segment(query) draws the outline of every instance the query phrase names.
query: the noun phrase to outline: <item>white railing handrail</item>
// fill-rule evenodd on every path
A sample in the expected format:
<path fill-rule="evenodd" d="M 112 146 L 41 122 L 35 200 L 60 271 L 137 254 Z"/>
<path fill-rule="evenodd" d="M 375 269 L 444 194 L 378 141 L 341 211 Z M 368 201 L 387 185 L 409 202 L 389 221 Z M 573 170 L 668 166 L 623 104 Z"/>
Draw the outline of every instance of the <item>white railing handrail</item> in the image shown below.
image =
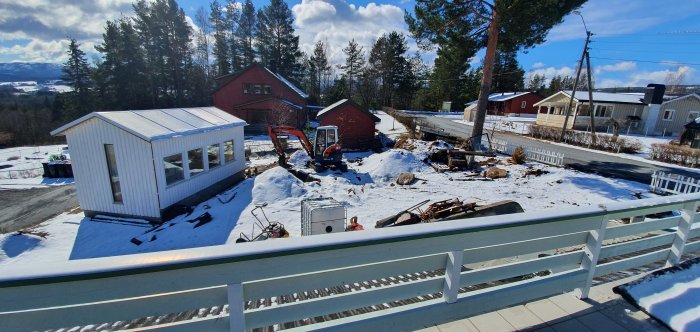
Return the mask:
<path fill-rule="evenodd" d="M 497 216 L 374 230 L 260 242 L 81 260 L 3 272 L 0 278 L 0 327 L 13 329 L 28 324 L 31 329 L 74 326 L 85 324 L 133 319 L 156 313 L 164 314 L 226 304 L 230 304 L 228 328 L 238 330 L 267 326 L 324 313 L 332 313 L 392 301 L 396 299 L 443 292 L 443 300 L 430 300 L 414 306 L 422 308 L 420 313 L 412 313 L 410 307 L 382 312 L 359 319 L 372 317 L 372 327 L 379 327 L 387 321 L 373 319 L 383 315 L 406 318 L 414 314 L 430 321 L 445 321 L 456 315 L 474 314 L 539 296 L 577 289 L 581 297 L 586 297 L 594 277 L 661 260 L 677 265 L 683 252 L 700 250 L 700 241 L 688 242 L 700 235 L 700 229 L 692 226 L 700 199 L 699 193 L 613 203 L 564 211 L 555 210 Z M 429 276 L 423 279 L 340 294 L 332 294 L 314 300 L 294 301 L 256 309 L 244 308 L 246 301 L 363 280 L 369 280 L 446 268 L 448 273 Z M 584 249 L 481 269 L 460 272 L 462 264 L 582 245 Z M 495 281 L 549 269 L 551 276 L 526 280 L 482 291 L 461 294 L 459 288 L 475 283 Z M 669 211 L 682 211 L 680 215 L 609 228 L 608 220 L 641 216 Z M 603 246 L 602 240 L 670 228 L 674 231 L 626 243 Z M 652 250 L 638 256 L 599 263 L 599 257 L 609 258 L 640 250 Z M 221 322 L 196 320 L 183 323 L 204 329 L 221 326 Z M 474 306 L 485 294 L 502 295 L 501 299 Z M 350 318 L 328 322 L 333 326 L 354 321 Z M 402 323 L 406 328 L 420 326 L 409 319 Z"/>

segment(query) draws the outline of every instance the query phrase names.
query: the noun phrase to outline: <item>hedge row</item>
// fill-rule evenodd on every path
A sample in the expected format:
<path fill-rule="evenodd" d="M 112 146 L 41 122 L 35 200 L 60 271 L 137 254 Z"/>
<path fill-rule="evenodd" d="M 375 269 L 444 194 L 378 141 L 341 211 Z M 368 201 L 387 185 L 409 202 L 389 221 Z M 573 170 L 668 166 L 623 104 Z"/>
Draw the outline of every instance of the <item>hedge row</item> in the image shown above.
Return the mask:
<path fill-rule="evenodd" d="M 657 143 L 651 145 L 650 154 L 650 159 L 666 162 L 678 164 L 691 167 L 696 167 L 700 166 L 700 149 L 694 149 L 687 146 L 683 146 L 671 144 L 665 144 Z"/>
<path fill-rule="evenodd" d="M 620 153 L 639 153 L 642 148 L 642 144 L 639 140 L 619 137 L 615 141 L 612 135 L 600 134 L 596 134 L 596 144 L 591 144 L 591 134 L 587 132 L 567 130 L 564 136 L 564 142 L 570 144 L 589 148 L 599 150 Z M 530 135 L 536 138 L 554 141 L 558 141 L 561 136 L 561 129 L 547 126 L 530 125 Z"/>

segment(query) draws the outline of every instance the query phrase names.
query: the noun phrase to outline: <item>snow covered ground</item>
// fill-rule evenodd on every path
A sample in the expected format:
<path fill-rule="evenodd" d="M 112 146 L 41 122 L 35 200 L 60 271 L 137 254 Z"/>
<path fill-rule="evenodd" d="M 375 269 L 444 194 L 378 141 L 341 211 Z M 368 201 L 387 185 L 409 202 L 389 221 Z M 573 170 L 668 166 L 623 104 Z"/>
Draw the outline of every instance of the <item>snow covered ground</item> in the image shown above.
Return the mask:
<path fill-rule="evenodd" d="M 43 173 L 42 162 L 48 161 L 51 155 L 63 155 L 69 158 L 69 153 L 65 149 L 67 145 L 49 145 L 47 146 L 23 147 L 0 149 L 0 190 L 5 189 L 23 189 L 72 183 L 74 179 L 46 179 L 42 177 Z"/>
<path fill-rule="evenodd" d="M 522 117 L 516 117 L 496 116 L 490 115 L 486 117 L 484 128 L 487 130 L 491 130 L 511 132 L 524 135 L 529 133 L 529 127 L 536 122 L 536 118 Z M 461 119 L 453 121 L 473 126 L 475 122 L 469 122 Z"/>
<path fill-rule="evenodd" d="M 394 120 L 394 118 L 383 111 L 377 111 L 373 114 L 381 119 L 381 122 L 377 123 L 375 127 L 376 129 L 391 138 L 395 138 L 401 134 L 406 133 L 407 129 L 399 122 Z"/>
<path fill-rule="evenodd" d="M 673 269 L 662 274 L 653 274 L 639 281 L 620 287 L 634 299 L 637 304 L 647 312 L 662 321 L 676 331 L 700 331 L 700 263 L 696 263 L 684 269 Z"/>
<path fill-rule="evenodd" d="M 24 93 L 35 93 L 41 91 L 45 91 L 49 92 L 60 93 L 72 91 L 71 87 L 60 83 L 60 81 L 48 81 L 40 83 L 36 81 L 21 81 L 17 82 L 0 82 L 0 86 L 8 86 L 23 92 Z"/>
<path fill-rule="evenodd" d="M 320 179 L 320 183 L 299 181 L 284 169 L 273 168 L 253 178 L 247 179 L 220 195 L 198 205 L 190 216 L 182 215 L 166 223 L 158 230 L 150 230 L 146 225 L 109 221 L 90 221 L 81 214 L 65 213 L 36 227 L 33 233 L 44 234 L 45 238 L 30 234 L 0 234 L 0 268 L 21 266 L 49 261 L 60 261 L 224 244 L 236 245 L 235 241 L 242 232 L 249 236 L 259 229 L 255 224 L 256 220 L 250 211 L 257 205 L 267 204 L 264 210 L 270 221 L 283 223 L 293 238 L 301 235 L 300 213 L 301 200 L 306 198 L 331 197 L 343 203 L 347 209 L 348 217 L 356 215 L 368 231 L 382 231 L 373 229 L 375 221 L 411 206 L 425 199 L 438 200 L 459 198 L 466 202 L 489 203 L 508 199 L 518 201 L 526 211 L 533 211 L 593 205 L 614 201 L 634 199 L 633 193 L 647 191 L 647 185 L 531 163 L 524 165 L 498 165 L 508 170 L 508 178 L 491 181 L 460 181 L 467 179 L 464 173 L 438 173 L 422 161 L 427 155 L 428 143 L 416 140 L 414 151 L 395 149 L 378 154 L 366 153 L 346 153 L 350 169 L 346 174 L 329 170 L 314 175 Z M 396 175 L 406 171 L 414 172 L 419 180 L 411 186 L 394 185 Z M 523 175 L 527 167 L 541 168 L 550 173 L 537 177 Z M 212 221 L 197 227 L 195 219 L 206 212 L 211 213 Z M 297 152 L 293 159 L 303 166 L 303 152 Z M 135 238 L 142 243 L 137 246 L 130 241 Z M 315 173 L 310 168 L 305 171 Z"/>

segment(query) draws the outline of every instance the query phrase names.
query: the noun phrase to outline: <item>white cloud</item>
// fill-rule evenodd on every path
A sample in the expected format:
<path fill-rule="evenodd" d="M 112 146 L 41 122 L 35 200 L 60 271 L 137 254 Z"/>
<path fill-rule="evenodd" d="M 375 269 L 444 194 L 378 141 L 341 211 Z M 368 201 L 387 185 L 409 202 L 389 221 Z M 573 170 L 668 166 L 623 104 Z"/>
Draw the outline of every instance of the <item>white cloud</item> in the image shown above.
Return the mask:
<path fill-rule="evenodd" d="M 596 67 L 596 70 L 598 70 L 601 72 L 612 72 L 631 71 L 636 69 L 637 67 L 636 63 L 631 61 L 622 61 L 624 62 L 619 62 L 614 64 L 599 66 Z"/>
<path fill-rule="evenodd" d="M 599 88 L 620 87 L 635 86 L 645 86 L 651 83 L 659 83 L 663 84 L 668 83 L 667 78 L 682 78 L 682 80 L 676 83 L 685 84 L 695 81 L 696 69 L 686 66 L 679 66 L 674 70 L 642 71 L 637 71 L 623 78 L 603 78 L 596 81 L 596 87 Z"/>
<path fill-rule="evenodd" d="M 15 45 L 11 47 L 4 48 L 0 48 L 0 55 L 8 55 L 12 57 L 17 61 L 26 62 L 64 62 L 67 58 L 68 40 L 63 39 L 50 41 L 44 41 L 36 39 L 33 39 L 24 45 Z M 84 44 L 80 49 L 85 49 Z"/>
<path fill-rule="evenodd" d="M 534 63 L 531 67 L 535 69 L 541 68 L 546 66 L 546 64 L 542 62 L 538 62 Z"/>
<path fill-rule="evenodd" d="M 328 0 L 324 1 L 302 0 L 301 4 L 297 4 L 292 7 L 295 18 L 296 33 L 300 36 L 300 48 L 310 54 L 313 50 L 314 44 L 320 40 L 328 44 L 329 52 L 328 56 L 331 63 L 337 64 L 344 62 L 345 56 L 342 51 L 353 37 L 364 49 L 366 57 L 373 44 L 382 34 L 394 31 L 401 32 L 410 37 L 403 17 L 404 11 L 395 5 L 370 3 L 365 6 L 358 7 L 343 0 Z M 409 40 L 411 51 L 417 50 L 415 44 Z"/>
<path fill-rule="evenodd" d="M 573 76 L 575 73 L 575 68 L 567 66 L 563 66 L 558 68 L 550 66 L 546 68 L 541 68 L 529 71 L 527 75 L 544 75 L 547 81 L 551 80 L 555 76 Z"/>

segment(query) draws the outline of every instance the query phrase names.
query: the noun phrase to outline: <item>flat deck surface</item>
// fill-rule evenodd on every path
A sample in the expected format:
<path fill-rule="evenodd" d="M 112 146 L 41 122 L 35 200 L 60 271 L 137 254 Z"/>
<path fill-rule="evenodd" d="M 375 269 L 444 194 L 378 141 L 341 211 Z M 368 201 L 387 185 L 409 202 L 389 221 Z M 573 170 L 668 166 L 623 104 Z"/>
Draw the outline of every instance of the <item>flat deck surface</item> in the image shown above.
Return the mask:
<path fill-rule="evenodd" d="M 580 300 L 571 293 L 567 293 L 463 319 L 431 327 L 421 330 L 425 332 L 456 332 L 460 331 L 469 332 L 526 331 L 560 331 L 564 332 L 587 331 L 603 332 L 612 331 L 628 331 L 632 332 L 653 331 L 670 331 L 643 312 L 628 303 L 612 290 L 615 286 L 629 282 L 643 277 L 643 274 L 595 286 L 591 289 L 588 300 Z"/>

